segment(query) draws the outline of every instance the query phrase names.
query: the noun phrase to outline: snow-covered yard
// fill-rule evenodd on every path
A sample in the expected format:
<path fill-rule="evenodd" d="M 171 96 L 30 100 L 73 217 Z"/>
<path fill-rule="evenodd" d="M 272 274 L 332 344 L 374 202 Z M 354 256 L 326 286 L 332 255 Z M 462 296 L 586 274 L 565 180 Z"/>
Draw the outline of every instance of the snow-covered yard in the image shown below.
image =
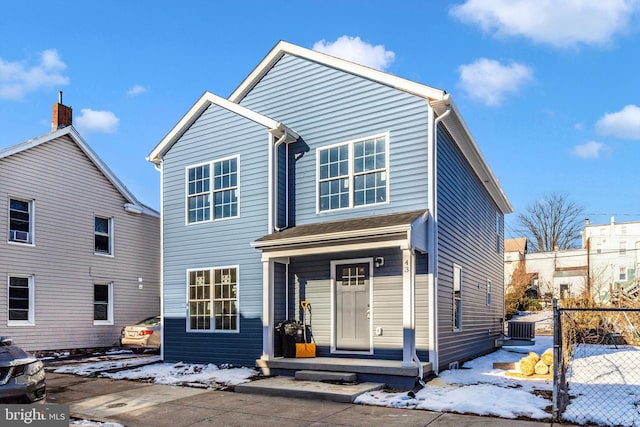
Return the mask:
<path fill-rule="evenodd" d="M 508 376 L 506 371 L 493 368 L 493 362 L 516 362 L 531 351 L 540 354 L 554 345 L 552 336 L 538 335 L 534 346 L 504 347 L 492 353 L 464 363 L 459 369 L 445 371 L 417 392 L 401 392 L 379 391 L 363 394 L 355 402 L 361 404 L 496 416 L 506 418 L 526 418 L 549 421 L 552 416 L 552 379 L 515 378 Z M 618 346 L 618 350 L 613 351 L 605 346 L 598 346 L 600 351 L 591 351 L 583 358 L 582 353 L 577 352 L 570 374 L 572 400 L 564 414 L 565 420 L 580 423 L 592 422 L 616 425 L 638 425 L 637 403 L 640 398 L 640 384 L 628 382 L 629 376 L 624 370 L 639 370 L 640 366 L 628 365 L 621 369 L 614 356 L 628 350 L 638 352 L 637 348 L 629 346 Z M 258 372 L 252 369 L 220 366 L 177 363 L 158 363 L 142 366 L 132 366 L 130 360 L 123 359 L 121 363 L 115 360 L 64 365 L 57 368 L 54 372 L 90 375 L 108 368 L 111 372 L 101 372 L 99 376 L 117 379 L 142 380 L 164 384 L 221 389 L 251 380 Z M 608 420 L 603 420 L 599 414 L 606 401 L 594 406 L 591 394 L 598 386 L 592 384 L 593 366 L 599 366 L 602 370 L 596 374 L 601 384 L 613 385 L 610 399 L 629 401 L 632 413 L 621 411 L 615 414 L 608 414 Z M 546 311 L 539 313 L 531 313 L 521 316 L 518 320 L 535 321 L 538 330 L 552 330 L 552 312 Z"/>

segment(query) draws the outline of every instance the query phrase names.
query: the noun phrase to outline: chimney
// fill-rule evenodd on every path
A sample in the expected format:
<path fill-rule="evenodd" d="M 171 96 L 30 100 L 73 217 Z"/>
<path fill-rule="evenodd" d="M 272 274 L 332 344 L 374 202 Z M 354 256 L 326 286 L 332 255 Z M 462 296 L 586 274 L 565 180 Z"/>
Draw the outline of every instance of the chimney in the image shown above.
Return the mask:
<path fill-rule="evenodd" d="M 59 98 L 58 103 L 53 105 L 52 126 L 52 132 L 65 127 L 72 125 L 72 108 L 62 104 L 62 91 L 59 91 Z"/>

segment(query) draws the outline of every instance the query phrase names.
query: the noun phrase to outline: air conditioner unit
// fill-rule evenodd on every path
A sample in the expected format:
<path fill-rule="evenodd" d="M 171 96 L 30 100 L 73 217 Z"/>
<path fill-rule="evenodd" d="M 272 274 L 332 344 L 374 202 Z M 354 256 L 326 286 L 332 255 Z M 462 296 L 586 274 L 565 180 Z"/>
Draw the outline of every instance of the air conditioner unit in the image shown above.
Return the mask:
<path fill-rule="evenodd" d="M 11 230 L 10 233 L 10 240 L 12 241 L 25 242 L 29 242 L 29 232 L 16 230 Z"/>

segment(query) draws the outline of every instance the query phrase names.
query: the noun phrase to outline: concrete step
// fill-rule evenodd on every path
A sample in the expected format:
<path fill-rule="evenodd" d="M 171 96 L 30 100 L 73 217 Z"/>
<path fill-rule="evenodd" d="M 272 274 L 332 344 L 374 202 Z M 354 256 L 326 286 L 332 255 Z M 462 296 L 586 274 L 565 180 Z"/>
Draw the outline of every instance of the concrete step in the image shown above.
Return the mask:
<path fill-rule="evenodd" d="M 357 381 L 357 374 L 348 372 L 323 371 L 309 370 L 301 370 L 295 372 L 295 379 L 299 380 L 316 381 L 323 381 L 346 382 L 348 383 Z"/>
<path fill-rule="evenodd" d="M 381 383 L 335 384 L 316 381 L 298 380 L 293 377 L 283 376 L 274 376 L 234 386 L 235 392 L 242 393 L 310 399 L 317 399 L 347 403 L 352 403 L 359 395 L 363 393 L 380 389 L 385 385 Z"/>

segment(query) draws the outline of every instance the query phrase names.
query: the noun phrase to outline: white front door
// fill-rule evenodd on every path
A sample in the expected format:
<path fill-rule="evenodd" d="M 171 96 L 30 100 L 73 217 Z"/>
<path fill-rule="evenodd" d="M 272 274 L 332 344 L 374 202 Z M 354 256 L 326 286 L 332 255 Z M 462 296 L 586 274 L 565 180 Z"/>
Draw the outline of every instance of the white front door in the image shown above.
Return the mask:
<path fill-rule="evenodd" d="M 372 264 L 370 260 L 352 260 L 354 261 L 336 262 L 332 263 L 332 272 L 335 296 L 335 350 L 340 351 L 371 351 L 370 302 L 370 292 Z"/>

